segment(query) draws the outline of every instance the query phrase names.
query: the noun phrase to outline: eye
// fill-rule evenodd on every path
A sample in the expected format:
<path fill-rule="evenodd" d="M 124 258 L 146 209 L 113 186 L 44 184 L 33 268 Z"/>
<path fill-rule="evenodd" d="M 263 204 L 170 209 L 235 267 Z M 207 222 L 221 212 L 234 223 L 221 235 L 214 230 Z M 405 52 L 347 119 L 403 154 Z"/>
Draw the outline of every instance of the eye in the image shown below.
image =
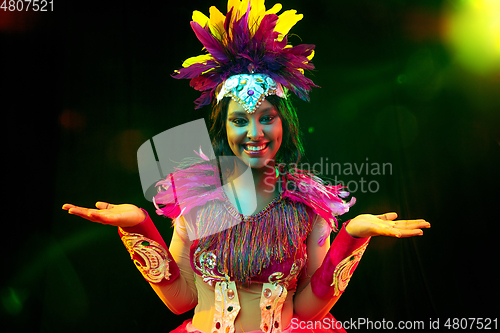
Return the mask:
<path fill-rule="evenodd" d="M 247 122 L 247 120 L 243 118 L 233 118 L 235 119 L 231 119 L 230 121 L 237 126 L 242 126 L 246 124 Z"/>
<path fill-rule="evenodd" d="M 265 116 L 264 116 L 260 119 L 261 123 L 268 124 L 272 123 L 276 117 L 277 116 L 271 115 L 267 115 Z"/>

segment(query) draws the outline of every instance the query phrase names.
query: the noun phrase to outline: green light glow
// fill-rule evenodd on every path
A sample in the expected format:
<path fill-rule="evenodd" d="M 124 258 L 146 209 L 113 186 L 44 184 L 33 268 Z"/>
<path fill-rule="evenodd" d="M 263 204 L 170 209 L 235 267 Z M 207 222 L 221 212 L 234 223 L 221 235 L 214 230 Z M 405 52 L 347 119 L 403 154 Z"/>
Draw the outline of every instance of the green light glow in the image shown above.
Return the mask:
<path fill-rule="evenodd" d="M 457 60 L 467 69 L 477 74 L 486 75 L 500 70 L 500 1 L 496 0 L 464 0 L 453 9 L 450 9 L 447 14 L 447 30 L 446 37 L 455 54 Z"/>
<path fill-rule="evenodd" d="M 1 298 L 4 309 L 7 313 L 11 315 L 15 315 L 19 314 L 22 310 L 23 306 L 21 298 L 24 298 L 15 290 L 13 288 L 9 287 L 2 291 L 2 298 Z"/>

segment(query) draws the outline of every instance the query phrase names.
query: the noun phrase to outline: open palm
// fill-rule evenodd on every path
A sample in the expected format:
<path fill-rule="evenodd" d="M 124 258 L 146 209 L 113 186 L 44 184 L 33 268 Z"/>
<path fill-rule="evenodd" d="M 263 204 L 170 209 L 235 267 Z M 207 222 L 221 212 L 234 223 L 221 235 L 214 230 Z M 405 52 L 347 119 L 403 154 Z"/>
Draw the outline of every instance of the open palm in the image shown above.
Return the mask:
<path fill-rule="evenodd" d="M 67 210 L 69 214 L 77 215 L 90 221 L 104 224 L 122 227 L 132 227 L 142 222 L 146 216 L 142 210 L 136 206 L 131 204 L 120 204 L 116 205 L 103 202 L 97 202 L 95 206 L 98 209 L 94 209 L 76 206 L 72 204 L 67 204 L 63 205 L 62 209 Z"/>
<path fill-rule="evenodd" d="M 423 234 L 422 228 L 430 228 L 430 223 L 422 219 L 412 220 L 396 220 L 398 214 L 394 213 L 385 213 L 387 214 L 377 215 L 363 214 L 356 217 L 350 221 L 345 230 L 352 236 L 357 237 L 386 236 L 399 237 L 407 237 L 418 236 Z"/>

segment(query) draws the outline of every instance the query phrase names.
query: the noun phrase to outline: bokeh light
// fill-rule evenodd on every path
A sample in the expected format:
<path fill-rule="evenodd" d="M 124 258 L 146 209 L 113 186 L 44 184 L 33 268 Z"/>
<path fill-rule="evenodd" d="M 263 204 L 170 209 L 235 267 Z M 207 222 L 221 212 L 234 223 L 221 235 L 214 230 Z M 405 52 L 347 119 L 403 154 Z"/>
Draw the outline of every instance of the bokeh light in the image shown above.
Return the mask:
<path fill-rule="evenodd" d="M 444 37 L 451 49 L 457 61 L 466 69 L 476 74 L 483 75 L 488 75 L 500 72 L 500 1 L 496 0 L 463 0 L 458 2 L 454 1 L 444 8 L 445 18 L 445 28 Z"/>

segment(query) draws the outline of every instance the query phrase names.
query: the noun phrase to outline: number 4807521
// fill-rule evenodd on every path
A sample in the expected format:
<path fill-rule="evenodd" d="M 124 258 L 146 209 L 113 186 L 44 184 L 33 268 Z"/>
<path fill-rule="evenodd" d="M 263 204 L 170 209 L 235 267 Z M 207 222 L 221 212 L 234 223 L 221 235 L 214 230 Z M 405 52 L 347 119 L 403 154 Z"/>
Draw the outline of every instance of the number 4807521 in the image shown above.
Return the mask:
<path fill-rule="evenodd" d="M 0 10 L 13 12 L 14 11 L 53 11 L 53 0 L 48 0 L 50 1 L 44 0 L 4 0 L 0 6 Z"/>

